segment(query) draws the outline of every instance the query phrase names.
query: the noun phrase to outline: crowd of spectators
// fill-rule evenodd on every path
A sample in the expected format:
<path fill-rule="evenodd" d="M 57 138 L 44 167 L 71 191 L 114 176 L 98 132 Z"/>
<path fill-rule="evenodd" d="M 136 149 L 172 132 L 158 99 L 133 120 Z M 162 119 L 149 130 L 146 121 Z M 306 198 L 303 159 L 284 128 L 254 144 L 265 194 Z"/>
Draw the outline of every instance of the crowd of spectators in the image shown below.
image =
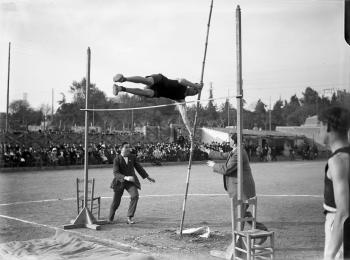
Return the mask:
<path fill-rule="evenodd" d="M 50 144 L 46 147 L 35 147 L 15 144 L 3 143 L 0 146 L 0 167 L 32 167 L 55 166 L 83 165 L 84 161 L 84 146 L 81 144 Z M 169 143 L 143 143 L 139 142 L 133 146 L 132 152 L 135 154 L 140 162 L 150 162 L 156 165 L 160 165 L 164 162 L 188 161 L 190 154 L 190 144 L 185 138 L 179 138 L 177 142 Z M 103 164 L 112 164 L 116 154 L 118 153 L 120 144 L 109 144 L 102 142 L 100 143 L 90 143 L 88 146 L 88 160 L 90 165 Z M 244 144 L 250 160 L 253 161 L 273 161 L 277 160 L 277 155 L 281 155 L 282 151 L 274 146 L 270 146 L 264 143 L 262 146 L 250 144 Z M 215 142 L 208 144 L 196 144 L 194 148 L 193 160 L 208 160 L 208 149 L 225 153 L 232 150 L 228 142 L 219 143 Z M 294 160 L 296 155 L 300 155 L 301 159 L 315 159 L 318 155 L 317 147 L 313 146 L 305 145 L 298 151 L 296 147 L 291 148 L 290 155 L 290 159 Z"/>
<path fill-rule="evenodd" d="M 21 167 L 44 166 L 69 165 L 82 164 L 84 156 L 84 150 L 82 145 L 70 144 L 63 144 L 61 145 L 51 144 L 46 147 L 36 147 L 14 144 L 1 144 L 0 149 L 0 161 L 2 167 Z"/>
<path fill-rule="evenodd" d="M 54 166 L 60 166 L 79 165 L 83 164 L 85 155 L 83 144 L 51 144 L 46 147 L 36 147 L 14 144 L 4 144 L 3 142 L 0 146 L 0 167 L 31 167 Z M 190 144 L 185 141 L 170 143 L 157 143 L 145 144 L 140 142 L 133 146 L 132 152 L 137 155 L 139 162 L 150 162 L 159 165 L 163 162 L 174 161 L 188 161 L 190 153 Z M 88 160 L 90 165 L 103 164 L 112 164 L 115 156 L 119 151 L 119 144 L 107 144 L 103 142 L 96 144 L 91 142 L 88 146 Z M 194 148 L 194 155 L 193 160 L 204 160 L 208 159 L 208 155 L 204 152 L 196 145 Z"/>

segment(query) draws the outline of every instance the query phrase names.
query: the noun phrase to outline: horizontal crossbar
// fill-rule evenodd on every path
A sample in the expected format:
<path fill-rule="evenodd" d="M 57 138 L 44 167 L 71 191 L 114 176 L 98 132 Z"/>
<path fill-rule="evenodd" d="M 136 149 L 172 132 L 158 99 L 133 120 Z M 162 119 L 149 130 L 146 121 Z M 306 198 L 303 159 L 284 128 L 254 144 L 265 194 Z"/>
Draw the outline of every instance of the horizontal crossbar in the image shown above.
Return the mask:
<path fill-rule="evenodd" d="M 235 96 L 225 96 L 227 97 L 213 98 L 212 98 L 204 100 L 198 100 L 183 102 L 178 102 L 174 101 L 174 103 L 166 104 L 151 106 L 136 107 L 130 108 L 126 108 L 108 109 L 90 109 L 92 108 L 84 109 L 79 109 L 82 111 L 91 111 L 98 112 L 117 111 L 122 111 L 137 110 L 141 110 L 155 108 L 172 106 L 188 104 L 189 103 L 194 103 L 210 101 L 227 99 L 231 99 L 237 97 Z"/>

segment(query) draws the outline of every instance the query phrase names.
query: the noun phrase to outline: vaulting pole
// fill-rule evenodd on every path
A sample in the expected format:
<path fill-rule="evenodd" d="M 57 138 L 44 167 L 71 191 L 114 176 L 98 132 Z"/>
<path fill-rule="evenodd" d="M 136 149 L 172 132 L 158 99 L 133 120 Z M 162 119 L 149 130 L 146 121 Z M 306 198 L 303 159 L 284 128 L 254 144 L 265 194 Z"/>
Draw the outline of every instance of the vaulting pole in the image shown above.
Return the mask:
<path fill-rule="evenodd" d="M 182 215 L 180 227 L 180 235 L 182 238 L 182 234 L 185 216 L 186 205 L 189 186 L 190 176 L 192 163 L 194 146 L 194 142 L 197 123 L 198 114 L 198 110 L 200 103 L 201 102 L 197 102 L 196 106 L 196 110 L 192 135 L 190 153 L 187 176 L 186 181 L 186 188 L 183 203 Z M 209 16 L 207 27 L 206 39 L 205 44 L 204 54 L 201 73 L 200 83 L 203 87 L 203 81 L 205 64 L 207 51 L 209 33 L 211 17 L 212 13 L 213 4 L 213 0 L 211 0 L 211 2 Z M 197 100 L 200 101 L 201 97 L 201 90 L 198 94 L 198 96 Z"/>

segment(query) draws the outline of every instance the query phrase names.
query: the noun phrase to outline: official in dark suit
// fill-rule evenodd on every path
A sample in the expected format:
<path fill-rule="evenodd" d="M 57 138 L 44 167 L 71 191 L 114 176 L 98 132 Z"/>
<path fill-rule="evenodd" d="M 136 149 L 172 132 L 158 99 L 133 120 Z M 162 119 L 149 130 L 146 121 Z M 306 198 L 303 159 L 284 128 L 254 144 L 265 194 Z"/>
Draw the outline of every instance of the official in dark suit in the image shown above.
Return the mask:
<path fill-rule="evenodd" d="M 143 179 L 147 178 L 151 182 L 155 183 L 155 180 L 149 176 L 142 166 L 136 161 L 136 156 L 130 153 L 130 146 L 128 142 L 124 142 L 121 147 L 121 154 L 116 156 L 114 160 L 113 169 L 114 178 L 111 184 L 111 188 L 114 190 L 114 194 L 112 203 L 110 208 L 109 219 L 112 222 L 114 218 L 115 212 L 118 208 L 125 188 L 130 195 L 131 200 L 129 206 L 127 217 L 127 224 L 134 224 L 133 218 L 135 213 L 139 197 L 138 189 L 141 189 L 141 185 L 135 173 L 134 167 Z"/>

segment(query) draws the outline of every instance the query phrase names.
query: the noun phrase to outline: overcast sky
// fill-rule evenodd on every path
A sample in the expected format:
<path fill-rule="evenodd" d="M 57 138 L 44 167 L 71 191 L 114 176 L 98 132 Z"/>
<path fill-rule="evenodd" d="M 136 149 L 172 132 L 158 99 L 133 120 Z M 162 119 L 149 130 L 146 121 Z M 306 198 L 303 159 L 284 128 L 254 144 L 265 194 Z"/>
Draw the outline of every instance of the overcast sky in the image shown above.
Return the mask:
<path fill-rule="evenodd" d="M 27 93 L 28 102 L 36 109 L 42 104 L 51 104 L 51 93 L 54 88 L 55 109 L 63 91 L 69 98 L 68 90 L 73 81 L 80 81 L 86 74 L 86 48 L 91 47 L 91 81 L 108 96 L 112 96 L 112 76 L 117 73 L 128 75 L 147 75 L 155 73 L 162 73 L 170 78 L 183 77 L 195 82 L 200 80 L 206 31 L 210 4 L 210 0 L 105 0 L 101 1 L 93 0 L 0 0 L 0 70 L 1 112 L 6 111 L 7 68 L 8 42 L 12 42 L 11 53 L 10 100 L 23 99 L 23 94 Z M 240 4 L 242 12 L 242 29 L 244 97 L 248 104 L 260 99 L 268 105 L 271 99 L 272 103 L 281 98 L 288 99 L 295 94 L 300 98 L 304 89 L 309 85 L 323 95 L 326 89 L 332 88 L 349 90 L 350 76 L 350 48 L 344 40 L 344 5 L 342 0 L 214 0 L 204 80 L 205 86 L 202 98 L 207 99 L 210 81 L 213 85 L 214 97 L 222 97 L 236 93 L 235 7 Z"/>

